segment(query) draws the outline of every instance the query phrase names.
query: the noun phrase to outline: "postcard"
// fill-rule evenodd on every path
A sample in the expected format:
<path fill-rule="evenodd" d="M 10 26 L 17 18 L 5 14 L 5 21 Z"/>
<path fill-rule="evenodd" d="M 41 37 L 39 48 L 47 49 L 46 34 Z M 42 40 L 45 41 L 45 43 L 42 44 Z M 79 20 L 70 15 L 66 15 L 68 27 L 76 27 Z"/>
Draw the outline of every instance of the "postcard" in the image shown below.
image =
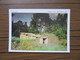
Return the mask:
<path fill-rule="evenodd" d="M 8 51 L 11 52 L 33 52 L 48 53 L 70 53 L 70 9 L 9 9 L 9 46 Z"/>

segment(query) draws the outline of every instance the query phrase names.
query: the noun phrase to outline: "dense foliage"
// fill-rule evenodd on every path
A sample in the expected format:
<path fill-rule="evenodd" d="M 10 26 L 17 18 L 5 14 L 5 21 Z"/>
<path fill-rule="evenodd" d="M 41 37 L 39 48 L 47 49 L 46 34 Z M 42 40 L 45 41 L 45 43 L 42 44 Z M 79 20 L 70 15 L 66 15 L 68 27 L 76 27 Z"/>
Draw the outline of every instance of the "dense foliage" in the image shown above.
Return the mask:
<path fill-rule="evenodd" d="M 48 13 L 34 13 L 32 19 L 30 23 L 30 26 L 27 26 L 27 22 L 23 23 L 24 22 L 20 20 L 15 23 L 12 21 L 12 35 L 18 37 L 19 37 L 20 33 L 20 32 L 24 32 L 37 34 L 42 33 L 51 33 L 57 35 L 59 38 L 64 39 L 68 39 L 66 38 L 67 34 L 67 14 L 58 14 L 56 18 L 57 19 L 51 19 Z M 14 16 L 14 15 L 13 14 L 13 16 Z"/>
<path fill-rule="evenodd" d="M 59 38 L 67 39 L 67 14 L 58 14 L 58 16 L 56 20 L 54 20 L 53 25 L 52 25 L 49 27 L 48 28 L 46 31 L 47 32 L 55 34 L 58 36 L 59 36 Z"/>

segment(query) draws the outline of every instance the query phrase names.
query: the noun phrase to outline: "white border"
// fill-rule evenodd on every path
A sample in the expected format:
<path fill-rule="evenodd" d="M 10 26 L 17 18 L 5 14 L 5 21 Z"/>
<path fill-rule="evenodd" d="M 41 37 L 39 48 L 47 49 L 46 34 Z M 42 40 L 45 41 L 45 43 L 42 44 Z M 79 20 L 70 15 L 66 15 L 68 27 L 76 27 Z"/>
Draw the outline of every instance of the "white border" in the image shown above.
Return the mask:
<path fill-rule="evenodd" d="M 70 53 L 70 9 L 9 9 L 9 41 L 8 52 L 37 52 L 40 53 L 38 52 L 47 53 Z M 11 14 L 13 13 L 68 13 L 68 15 L 67 20 L 68 18 L 67 23 L 67 51 L 39 51 L 25 50 L 11 50 L 11 38 L 12 36 L 11 37 L 12 33 L 11 30 L 12 32 L 11 26 L 12 28 L 12 22 L 11 24 L 12 19 L 12 15 Z"/>

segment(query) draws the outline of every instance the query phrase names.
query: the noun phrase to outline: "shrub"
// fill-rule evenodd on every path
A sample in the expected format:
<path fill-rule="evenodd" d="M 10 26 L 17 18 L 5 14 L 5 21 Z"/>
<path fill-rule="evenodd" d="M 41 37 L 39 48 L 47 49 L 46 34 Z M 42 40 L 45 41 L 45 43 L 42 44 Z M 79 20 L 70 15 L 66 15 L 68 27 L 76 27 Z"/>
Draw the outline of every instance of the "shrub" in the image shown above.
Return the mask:
<path fill-rule="evenodd" d="M 11 46 L 11 49 L 15 49 L 17 45 L 16 42 L 13 42 Z"/>
<path fill-rule="evenodd" d="M 62 28 L 57 29 L 55 32 L 52 32 L 61 38 L 65 38 L 66 40 L 66 35 L 63 31 Z"/>
<path fill-rule="evenodd" d="M 14 49 L 19 45 L 20 41 L 21 40 L 17 37 L 12 37 L 12 43 L 11 48 Z"/>
<path fill-rule="evenodd" d="M 12 49 L 22 49 L 23 50 L 28 49 L 32 49 L 31 46 L 27 46 L 30 45 L 30 42 L 35 40 L 37 39 L 29 39 L 23 40 L 17 37 L 12 37 L 12 47 L 11 45 Z M 18 46 L 18 47 L 17 48 L 17 46 Z"/>
<path fill-rule="evenodd" d="M 31 33 L 37 34 L 40 33 L 37 29 L 31 28 L 29 28 L 28 32 Z"/>
<path fill-rule="evenodd" d="M 31 42 L 25 41 L 20 41 L 19 46 L 17 49 L 20 50 L 32 50 L 34 48 L 32 44 L 31 46 Z"/>
<path fill-rule="evenodd" d="M 67 46 L 67 40 L 63 39 L 61 40 L 59 41 L 61 41 L 61 45 L 66 46 Z"/>
<path fill-rule="evenodd" d="M 65 24 L 63 27 L 59 24 L 56 24 L 53 26 L 48 27 L 48 29 L 46 29 L 46 32 L 54 34 L 60 38 L 61 39 L 67 39 L 67 28 Z"/>

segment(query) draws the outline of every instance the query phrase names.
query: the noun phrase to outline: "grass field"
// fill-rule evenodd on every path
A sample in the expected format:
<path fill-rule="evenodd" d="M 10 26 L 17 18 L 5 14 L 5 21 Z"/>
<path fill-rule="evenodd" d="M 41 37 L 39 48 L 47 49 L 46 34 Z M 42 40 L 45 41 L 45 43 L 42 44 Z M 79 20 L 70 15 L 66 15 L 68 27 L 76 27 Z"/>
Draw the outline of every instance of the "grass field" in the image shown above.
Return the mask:
<path fill-rule="evenodd" d="M 33 43 L 36 39 L 31 39 L 23 40 L 17 37 L 12 37 L 12 41 L 13 41 L 11 46 L 12 48 L 12 50 L 27 50 L 40 51 L 66 51 L 67 49 L 65 45 L 66 42 L 64 40 L 61 42 L 65 43 L 63 45 L 59 44 L 51 45 L 50 46 L 47 44 Z"/>

